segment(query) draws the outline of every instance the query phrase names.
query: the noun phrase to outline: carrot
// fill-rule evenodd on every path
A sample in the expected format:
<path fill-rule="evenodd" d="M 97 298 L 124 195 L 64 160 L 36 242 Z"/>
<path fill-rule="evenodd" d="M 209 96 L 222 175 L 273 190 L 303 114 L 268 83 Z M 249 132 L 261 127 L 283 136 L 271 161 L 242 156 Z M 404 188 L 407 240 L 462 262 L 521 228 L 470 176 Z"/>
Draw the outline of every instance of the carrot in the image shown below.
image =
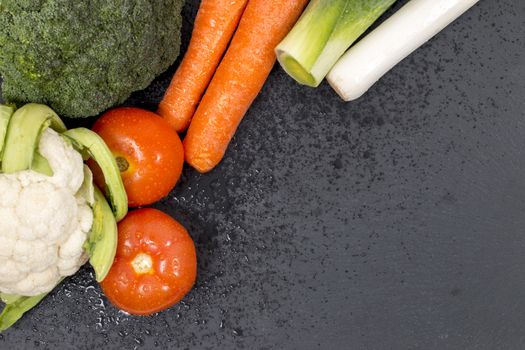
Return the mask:
<path fill-rule="evenodd" d="M 200 172 L 205 172 L 209 171 L 220 162 L 239 124 L 264 84 L 276 60 L 275 48 L 291 29 L 307 4 L 309 0 L 250 0 L 241 19 L 239 26 L 226 53 L 200 103 L 191 123 L 184 141 L 186 161 Z"/>
<path fill-rule="evenodd" d="M 248 0 L 202 0 L 196 17 L 192 35 L 188 49 L 169 86 L 160 104 L 157 112 L 162 116 L 179 132 L 186 130 L 195 111 L 196 107 L 213 75 L 235 31 Z"/>

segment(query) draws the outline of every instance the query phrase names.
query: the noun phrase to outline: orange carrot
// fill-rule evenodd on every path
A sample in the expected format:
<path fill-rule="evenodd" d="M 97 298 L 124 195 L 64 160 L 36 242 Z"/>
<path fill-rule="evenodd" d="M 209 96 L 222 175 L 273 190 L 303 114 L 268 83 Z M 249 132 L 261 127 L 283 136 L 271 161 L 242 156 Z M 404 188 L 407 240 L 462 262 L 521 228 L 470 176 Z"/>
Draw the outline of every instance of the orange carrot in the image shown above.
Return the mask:
<path fill-rule="evenodd" d="M 188 49 L 169 86 L 159 106 L 158 113 L 162 116 L 179 132 L 186 130 L 195 111 L 196 107 L 212 77 L 235 31 L 248 0 L 202 0 L 195 21 L 192 35 Z"/>
<path fill-rule="evenodd" d="M 264 84 L 276 60 L 274 49 L 290 30 L 297 20 L 309 0 L 250 0 L 241 19 L 239 26 L 225 55 L 203 97 L 191 123 L 184 141 L 186 161 L 200 172 L 205 172 L 209 171 L 220 162 L 239 124 Z"/>

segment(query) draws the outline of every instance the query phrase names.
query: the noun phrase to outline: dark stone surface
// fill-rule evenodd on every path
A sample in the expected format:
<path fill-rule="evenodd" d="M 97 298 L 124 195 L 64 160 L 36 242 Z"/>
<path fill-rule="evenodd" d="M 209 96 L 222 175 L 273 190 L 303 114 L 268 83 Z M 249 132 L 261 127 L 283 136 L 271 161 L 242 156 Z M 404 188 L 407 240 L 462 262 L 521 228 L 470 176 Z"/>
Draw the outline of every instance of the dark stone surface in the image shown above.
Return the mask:
<path fill-rule="evenodd" d="M 343 104 L 325 83 L 318 90 L 297 86 L 276 67 L 263 91 L 244 120 L 222 164 L 210 174 L 200 175 L 188 168 L 176 190 L 156 207 L 166 210 L 187 226 L 198 247 L 199 271 L 198 284 L 184 302 L 154 317 L 138 318 L 119 313 L 104 299 L 88 267 L 68 280 L 10 330 L 0 336 L 0 349 L 94 349 L 168 348 L 175 349 L 517 349 L 525 348 L 525 21 L 525 3 L 520 0 L 484 1 L 385 76 L 368 94 L 356 102 Z M 173 68 L 145 91 L 134 95 L 129 104 L 154 108 L 171 76 Z M 196 0 L 186 6 L 185 42 L 189 36 Z"/>

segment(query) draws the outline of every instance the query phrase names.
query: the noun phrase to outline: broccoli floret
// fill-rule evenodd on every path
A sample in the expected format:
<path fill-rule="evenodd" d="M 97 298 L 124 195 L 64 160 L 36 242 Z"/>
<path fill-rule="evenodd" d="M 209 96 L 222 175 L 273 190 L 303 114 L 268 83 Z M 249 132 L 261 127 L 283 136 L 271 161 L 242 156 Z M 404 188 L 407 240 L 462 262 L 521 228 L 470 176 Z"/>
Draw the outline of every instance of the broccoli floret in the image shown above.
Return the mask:
<path fill-rule="evenodd" d="M 166 70 L 175 60 L 179 53 L 181 23 L 181 12 L 184 0 L 95 0 L 83 1 L 61 0 L 0 0 L 0 74 L 3 78 L 2 94 L 6 101 L 17 103 L 36 102 L 46 104 L 65 117 L 82 117 L 93 116 L 110 107 L 123 102 L 132 92 L 146 88 L 155 77 Z"/>

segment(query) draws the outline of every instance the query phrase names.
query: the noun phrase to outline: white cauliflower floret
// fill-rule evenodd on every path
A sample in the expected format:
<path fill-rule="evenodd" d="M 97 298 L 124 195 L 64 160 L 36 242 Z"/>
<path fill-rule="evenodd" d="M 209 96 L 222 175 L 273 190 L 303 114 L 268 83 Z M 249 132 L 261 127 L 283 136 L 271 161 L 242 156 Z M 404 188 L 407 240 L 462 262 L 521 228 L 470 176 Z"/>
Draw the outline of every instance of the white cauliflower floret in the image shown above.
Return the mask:
<path fill-rule="evenodd" d="M 43 133 L 40 141 L 39 148 L 40 153 L 45 157 L 53 170 L 54 174 L 49 181 L 59 187 L 70 189 L 74 194 L 78 191 L 82 184 L 84 177 L 84 164 L 81 155 L 69 145 L 53 131 L 49 129 Z"/>
<path fill-rule="evenodd" d="M 92 193 L 78 193 L 84 179 L 84 165 L 81 155 L 55 132 L 49 129 L 42 134 L 38 150 L 47 160 L 53 171 L 53 176 L 49 177 L 30 170 L 12 174 L 0 174 L 0 263 L 0 292 L 26 296 L 34 296 L 51 291 L 62 278 L 73 274 L 87 261 L 87 256 L 84 252 L 83 247 L 93 223 L 93 214 L 88 202 L 89 198 L 94 197 Z"/>

